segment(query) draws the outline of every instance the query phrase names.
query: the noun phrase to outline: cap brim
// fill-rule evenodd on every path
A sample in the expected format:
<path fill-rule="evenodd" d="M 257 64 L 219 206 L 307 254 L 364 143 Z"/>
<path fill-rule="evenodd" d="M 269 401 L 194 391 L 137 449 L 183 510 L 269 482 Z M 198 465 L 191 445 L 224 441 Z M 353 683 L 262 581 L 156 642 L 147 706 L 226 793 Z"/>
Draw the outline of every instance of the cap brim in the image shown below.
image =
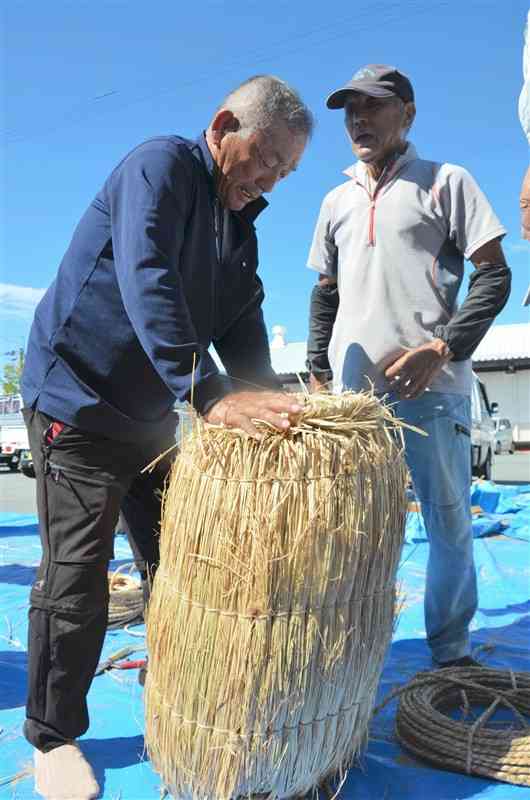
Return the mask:
<path fill-rule="evenodd" d="M 329 109 L 339 109 L 344 107 L 346 100 L 348 96 L 355 93 L 362 94 L 373 97 L 390 97 L 395 96 L 394 92 L 380 85 L 367 86 L 366 83 L 361 84 L 352 81 L 349 85 L 331 93 L 327 99 L 326 104 Z"/>

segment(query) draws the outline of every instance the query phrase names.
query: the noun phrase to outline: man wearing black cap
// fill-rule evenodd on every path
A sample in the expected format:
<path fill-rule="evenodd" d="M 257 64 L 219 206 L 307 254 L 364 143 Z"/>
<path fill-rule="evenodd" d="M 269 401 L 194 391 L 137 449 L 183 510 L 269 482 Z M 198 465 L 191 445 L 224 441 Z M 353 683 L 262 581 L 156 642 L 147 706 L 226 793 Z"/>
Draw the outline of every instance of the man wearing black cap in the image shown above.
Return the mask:
<path fill-rule="evenodd" d="M 406 457 L 421 508 L 430 544 L 425 596 L 426 635 L 436 665 L 477 665 L 470 656 L 469 625 L 477 606 L 470 507 L 471 355 L 509 297 L 510 275 L 499 241 L 506 233 L 474 179 L 460 166 L 423 160 L 406 138 L 415 116 L 414 91 L 408 78 L 393 66 L 374 64 L 357 71 L 350 82 L 328 96 L 327 107 L 344 110 L 345 122 L 357 163 L 345 171 L 349 179 L 330 192 L 323 201 L 307 265 L 320 274 L 311 299 L 308 363 L 314 390 L 332 381 L 335 391 L 374 388 L 377 393 L 388 396 L 400 418 L 426 431 L 428 437 L 405 431 Z M 467 258 L 475 267 L 464 303 L 458 308 L 456 302 Z"/>

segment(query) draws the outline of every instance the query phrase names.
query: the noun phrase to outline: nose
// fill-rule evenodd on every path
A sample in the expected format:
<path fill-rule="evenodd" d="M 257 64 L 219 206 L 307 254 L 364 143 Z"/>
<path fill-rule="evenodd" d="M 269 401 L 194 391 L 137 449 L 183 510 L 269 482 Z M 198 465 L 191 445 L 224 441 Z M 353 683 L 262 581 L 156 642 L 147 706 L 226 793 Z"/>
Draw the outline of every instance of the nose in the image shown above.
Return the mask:
<path fill-rule="evenodd" d="M 280 178 L 280 168 L 276 168 L 269 170 L 261 176 L 256 182 L 262 192 L 266 193 L 271 192 L 276 184 Z"/>
<path fill-rule="evenodd" d="M 352 109 L 348 109 L 346 116 L 346 122 L 349 127 L 353 129 L 354 127 L 367 122 L 367 112 L 363 109 L 356 110 Z"/>

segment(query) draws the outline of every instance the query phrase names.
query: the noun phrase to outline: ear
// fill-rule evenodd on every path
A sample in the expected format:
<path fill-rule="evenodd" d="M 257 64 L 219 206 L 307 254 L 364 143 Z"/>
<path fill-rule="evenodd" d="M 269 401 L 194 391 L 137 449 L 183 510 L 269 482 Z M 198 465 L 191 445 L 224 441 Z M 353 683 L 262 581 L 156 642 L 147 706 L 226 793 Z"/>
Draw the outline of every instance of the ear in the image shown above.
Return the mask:
<path fill-rule="evenodd" d="M 227 133 L 235 132 L 240 129 L 240 125 L 239 121 L 232 111 L 227 109 L 223 109 L 218 111 L 212 121 L 210 127 L 213 143 L 217 146 L 219 146 L 222 140 Z"/>
<path fill-rule="evenodd" d="M 407 102 L 404 108 L 405 122 L 407 129 L 411 127 L 416 115 L 416 110 L 414 102 Z"/>

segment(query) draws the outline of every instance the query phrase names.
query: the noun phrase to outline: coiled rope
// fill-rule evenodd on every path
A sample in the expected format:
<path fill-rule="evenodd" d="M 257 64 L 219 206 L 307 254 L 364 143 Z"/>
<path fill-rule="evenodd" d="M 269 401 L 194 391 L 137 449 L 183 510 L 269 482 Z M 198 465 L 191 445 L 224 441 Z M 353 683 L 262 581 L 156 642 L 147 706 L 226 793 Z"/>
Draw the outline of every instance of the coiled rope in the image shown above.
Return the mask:
<path fill-rule="evenodd" d="M 107 628 L 112 629 L 119 628 L 129 624 L 139 623 L 143 622 L 143 613 L 144 607 L 143 594 L 140 580 L 130 574 L 134 568 L 134 564 L 123 564 L 117 570 L 108 572 L 109 590 L 110 595 Z M 129 569 L 129 574 L 123 574 L 123 569 Z"/>
<path fill-rule="evenodd" d="M 391 693 L 374 712 L 375 714 L 396 697 L 400 697 L 396 723 L 397 740 L 411 753 L 443 769 L 491 778 L 508 783 L 530 786 L 530 674 L 522 672 L 460 667 L 442 669 L 418 674 L 406 685 Z M 498 722 L 487 724 L 498 709 L 507 709 L 512 715 L 509 723 Z M 456 720 L 444 713 L 457 708 L 462 710 L 462 719 Z M 474 717 L 472 706 L 486 707 L 478 717 Z"/>

